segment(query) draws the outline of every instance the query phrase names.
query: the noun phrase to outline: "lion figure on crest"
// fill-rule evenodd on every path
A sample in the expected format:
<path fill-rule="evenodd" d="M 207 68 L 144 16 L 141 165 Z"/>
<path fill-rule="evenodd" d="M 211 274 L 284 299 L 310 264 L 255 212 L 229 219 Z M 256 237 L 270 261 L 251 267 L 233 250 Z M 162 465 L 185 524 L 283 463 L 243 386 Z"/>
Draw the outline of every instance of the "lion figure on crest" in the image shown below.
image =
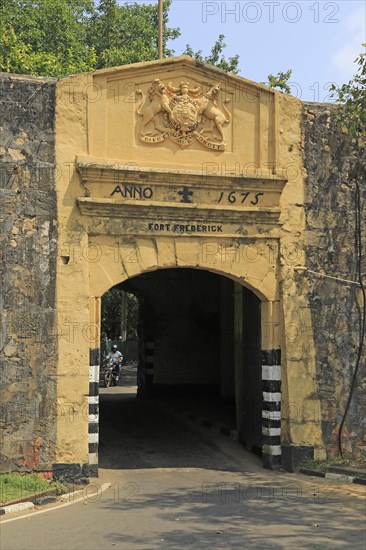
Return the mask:
<path fill-rule="evenodd" d="M 166 93 L 165 85 L 158 79 L 155 79 L 148 91 L 148 100 L 144 93 L 139 89 L 135 92 L 143 97 L 142 98 L 137 108 L 137 114 L 142 117 L 142 122 L 140 131 L 141 135 L 144 135 L 144 129 L 152 120 L 157 130 L 164 131 L 161 127 L 160 129 L 153 119 L 160 111 L 166 111 L 170 116 L 171 112 L 171 109 L 169 105 L 169 99 Z"/>
<path fill-rule="evenodd" d="M 217 106 L 218 102 L 217 103 L 218 96 L 221 86 L 220 84 L 214 84 L 209 90 L 197 103 L 198 113 L 205 115 L 208 119 L 213 120 L 217 130 L 221 137 L 223 143 L 224 141 L 224 133 L 223 126 L 231 122 L 231 115 L 223 103 L 223 107 L 224 112 L 220 111 Z M 226 99 L 224 103 L 229 103 L 230 99 Z"/>

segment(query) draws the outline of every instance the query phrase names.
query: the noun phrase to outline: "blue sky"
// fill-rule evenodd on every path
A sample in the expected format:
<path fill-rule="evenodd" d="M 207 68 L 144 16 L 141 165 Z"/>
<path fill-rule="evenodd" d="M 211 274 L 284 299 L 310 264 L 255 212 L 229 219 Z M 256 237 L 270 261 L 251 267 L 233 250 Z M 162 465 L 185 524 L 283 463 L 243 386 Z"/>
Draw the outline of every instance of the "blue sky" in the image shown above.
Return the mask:
<path fill-rule="evenodd" d="M 180 27 L 182 36 L 171 44 L 177 55 L 181 54 L 188 42 L 195 51 L 201 49 L 207 54 L 220 33 L 224 34 L 227 47 L 225 51 L 226 57 L 240 54 L 240 75 L 258 82 L 267 80 L 268 74 L 292 69 L 291 86 L 293 95 L 308 101 L 329 101 L 328 92 L 330 82 L 339 85 L 349 80 L 355 72 L 357 66 L 352 62 L 361 50 L 361 43 L 366 43 L 366 2 L 362 0 L 344 0 L 340 1 L 304 0 L 290 1 L 286 0 L 226 1 L 173 0 L 170 12 L 169 26 Z"/>

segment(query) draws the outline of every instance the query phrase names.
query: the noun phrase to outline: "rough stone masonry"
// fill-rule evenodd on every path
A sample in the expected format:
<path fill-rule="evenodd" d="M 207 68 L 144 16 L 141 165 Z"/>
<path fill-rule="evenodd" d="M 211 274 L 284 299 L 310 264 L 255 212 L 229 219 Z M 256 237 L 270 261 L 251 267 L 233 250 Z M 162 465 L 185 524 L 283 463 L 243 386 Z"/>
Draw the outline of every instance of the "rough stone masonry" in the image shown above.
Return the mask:
<path fill-rule="evenodd" d="M 55 435 L 56 371 L 55 280 L 56 244 L 57 235 L 54 145 L 55 91 L 55 80 L 2 74 L 0 82 L 0 149 L 1 221 L 0 247 L 1 253 L 0 275 L 1 281 L 1 413 L 2 431 L 1 470 L 50 470 L 54 455 Z"/>
<path fill-rule="evenodd" d="M 3 74 L 0 78 L 0 92 L 1 270 L 1 371 L 1 471 L 52 471 L 55 464 L 58 372 L 57 341 L 58 331 L 55 308 L 57 233 L 56 189 L 58 173 L 55 160 L 55 133 L 56 79 Z M 316 272 L 357 280 L 357 256 L 355 244 L 355 177 L 360 181 L 362 193 L 361 202 L 362 244 L 365 251 L 365 192 L 364 143 L 350 143 L 340 133 L 335 124 L 335 108 L 329 105 L 305 103 L 302 108 L 302 150 L 305 171 L 305 208 L 306 218 L 305 239 L 306 267 Z M 353 376 L 361 336 L 362 298 L 358 287 L 309 274 L 308 278 L 311 321 L 314 335 L 317 389 L 321 410 L 313 413 L 319 416 L 326 453 L 330 455 L 337 453 L 337 436 Z M 365 449 L 366 426 L 364 397 L 366 387 L 364 350 L 344 431 L 343 442 L 344 450 L 354 452 Z M 285 466 L 292 469 L 309 449 L 292 449 L 291 440 L 282 439 Z M 79 472 L 71 472 L 71 480 L 87 475 L 84 464 Z M 366 271 L 365 257 L 362 259 L 362 272 Z"/>
<path fill-rule="evenodd" d="M 335 122 L 337 109 L 331 105 L 306 103 L 304 107 L 303 123 L 304 143 L 304 160 L 307 171 L 306 188 L 306 241 L 308 268 L 317 272 L 341 276 L 353 280 L 357 280 L 356 217 L 356 190 L 355 179 L 359 181 L 361 192 L 361 211 L 360 216 L 363 253 L 361 268 L 365 281 L 366 265 L 365 247 L 366 243 L 366 144 L 363 138 L 350 143 L 340 132 Z M 345 409 L 355 367 L 361 337 L 362 319 L 362 302 L 361 289 L 355 285 L 349 285 L 319 277 L 310 277 L 310 302 L 316 349 L 316 363 L 321 411 L 322 430 L 328 453 L 336 454 L 338 450 L 338 429 Z M 366 451 L 366 405 L 364 397 L 366 390 L 366 352 L 364 348 L 347 419 L 343 435 L 344 450 L 350 452 L 362 448 Z"/>

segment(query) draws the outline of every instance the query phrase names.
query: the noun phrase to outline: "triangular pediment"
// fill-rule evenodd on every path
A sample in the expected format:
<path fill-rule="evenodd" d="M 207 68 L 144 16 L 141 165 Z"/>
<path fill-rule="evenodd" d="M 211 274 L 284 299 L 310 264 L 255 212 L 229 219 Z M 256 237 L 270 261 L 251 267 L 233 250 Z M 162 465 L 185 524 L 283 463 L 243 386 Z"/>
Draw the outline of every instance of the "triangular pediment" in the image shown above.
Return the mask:
<path fill-rule="evenodd" d="M 171 58 L 99 70 L 80 77 L 86 104 L 87 114 L 88 150 L 90 157 L 141 167 L 152 167 L 197 170 L 198 166 L 207 167 L 214 172 L 219 164 L 229 171 L 254 173 L 258 170 L 270 171 L 276 160 L 276 149 L 277 135 L 275 114 L 277 93 L 264 86 L 185 56 Z"/>
<path fill-rule="evenodd" d="M 256 82 L 234 74 L 226 72 L 210 64 L 198 61 L 191 57 L 186 55 L 173 57 L 124 65 L 98 70 L 93 73 L 94 76 L 107 75 L 113 75 L 114 79 L 117 75 L 124 76 L 129 75 L 131 76 L 136 74 L 141 76 L 145 74 L 153 76 L 158 71 L 163 71 L 167 74 L 173 71 L 180 71 L 194 75 L 198 81 L 209 79 L 213 81 L 218 81 L 230 83 L 234 87 L 246 88 L 249 90 L 257 90 L 262 93 L 275 94 L 274 90 Z"/>

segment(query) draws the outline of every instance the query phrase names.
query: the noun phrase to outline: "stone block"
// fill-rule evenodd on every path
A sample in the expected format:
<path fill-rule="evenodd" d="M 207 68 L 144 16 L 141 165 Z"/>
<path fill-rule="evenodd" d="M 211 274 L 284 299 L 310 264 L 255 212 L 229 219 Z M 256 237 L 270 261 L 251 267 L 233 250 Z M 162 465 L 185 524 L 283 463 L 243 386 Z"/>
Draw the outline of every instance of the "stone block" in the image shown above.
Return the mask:
<path fill-rule="evenodd" d="M 282 464 L 285 469 L 290 472 L 294 472 L 304 461 L 314 458 L 314 447 L 310 446 L 302 446 L 286 445 L 282 445 Z"/>

